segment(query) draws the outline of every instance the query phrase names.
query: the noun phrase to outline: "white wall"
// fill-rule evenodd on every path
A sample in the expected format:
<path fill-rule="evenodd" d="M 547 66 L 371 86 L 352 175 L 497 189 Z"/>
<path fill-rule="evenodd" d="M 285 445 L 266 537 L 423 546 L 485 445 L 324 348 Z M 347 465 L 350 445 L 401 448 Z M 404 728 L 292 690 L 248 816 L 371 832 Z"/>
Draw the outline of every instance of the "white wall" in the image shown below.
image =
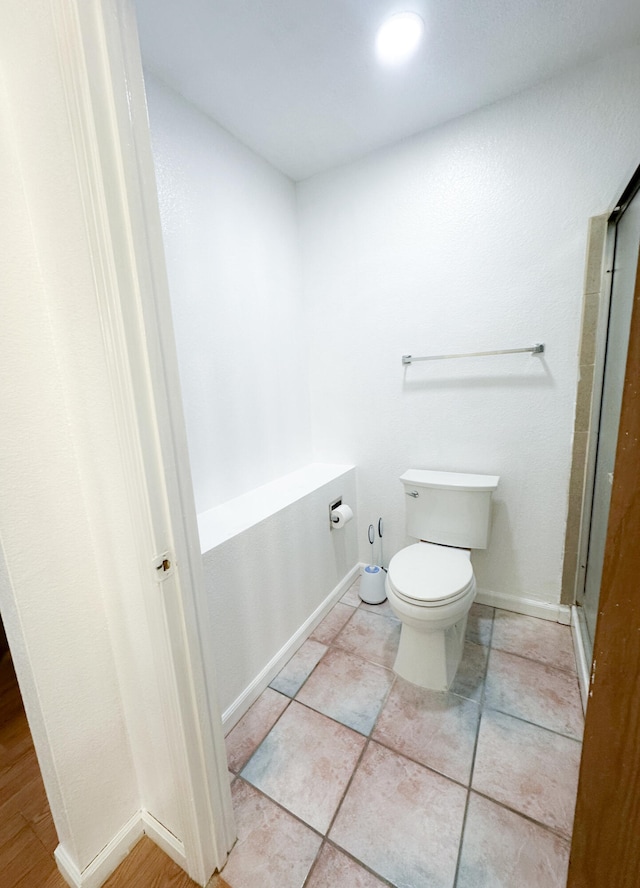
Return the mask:
<path fill-rule="evenodd" d="M 588 218 L 607 209 L 640 159 L 640 51 L 635 49 L 591 65 L 357 162 L 303 182 L 298 187 L 305 298 L 311 336 L 311 380 L 315 458 L 358 465 L 360 527 L 384 515 L 387 557 L 405 543 L 400 473 L 412 466 L 500 474 L 490 550 L 473 556 L 480 588 L 559 603 L 575 396 L 584 256 Z M 401 366 L 401 356 L 472 351 L 533 345 L 539 339 L 547 344 L 544 360 L 526 355 Z M 367 547 L 361 532 L 361 559 Z"/>
<path fill-rule="evenodd" d="M 307 356 L 300 296 L 295 189 L 292 182 L 147 72 L 146 83 L 161 214 L 197 511 L 200 513 L 310 462 L 311 452 Z"/>
<path fill-rule="evenodd" d="M 312 462 L 307 332 L 301 289 L 296 194 L 294 183 L 163 84 L 148 71 L 145 76 L 163 234 L 197 512 L 200 518 L 222 511 L 228 517 L 252 491 L 270 484 L 285 485 L 290 474 Z M 340 535 L 329 532 L 328 503 L 340 494 L 355 503 L 355 471 L 346 480 L 320 484 L 309 494 L 259 520 L 211 550 L 203 549 L 208 613 L 200 627 L 206 654 L 214 663 L 226 728 L 240 716 L 267 680 L 273 659 L 292 654 L 296 635 L 357 562 L 356 521 Z"/>
<path fill-rule="evenodd" d="M 200 629 L 214 652 L 219 682 L 219 694 L 226 727 L 231 727 L 252 700 L 252 686 L 257 680 L 260 691 L 277 670 L 267 674 L 268 666 L 284 651 L 284 657 L 277 668 L 281 668 L 293 651 L 287 645 L 357 564 L 357 522 L 353 521 L 340 530 L 330 530 L 328 505 L 341 496 L 346 504 L 356 502 L 356 469 L 347 467 L 316 466 L 302 471 L 272 485 L 274 502 L 289 490 L 294 491 L 308 478 L 313 481 L 305 493 L 267 517 L 204 553 L 205 582 L 209 593 L 207 624 Z M 252 497 L 247 497 L 247 510 L 252 511 Z M 305 639 L 300 635 L 298 645 Z"/>
<path fill-rule="evenodd" d="M 3 206 L 12 207 L 10 226 L 2 226 L 3 243 L 12 265 L 3 298 L 2 380 L 0 403 L 5 431 L 0 439 L 3 496 L 0 502 L 0 542 L 5 563 L 4 580 L 0 585 L 0 604 L 60 841 L 81 870 L 139 808 L 139 790 L 125 718 L 103 587 L 93 549 L 94 541 L 84 502 L 83 475 L 90 468 L 77 462 L 75 436 L 78 432 L 63 369 L 47 291 L 33 252 L 24 248 L 30 241 L 26 202 L 19 182 L 10 176 L 11 160 L 17 172 L 16 156 L 2 156 Z M 79 308 L 75 313 L 74 333 L 85 341 L 79 344 L 89 370 L 92 341 Z M 95 389 L 91 398 L 97 409 L 109 406 Z"/>
<path fill-rule="evenodd" d="M 0 539 L 5 567 L 0 585 L 0 604 L 61 845 L 81 871 L 140 807 L 140 794 L 109 626 L 114 613 L 109 608 L 110 582 L 100 574 L 97 550 L 103 543 L 117 552 L 127 528 L 121 520 L 104 539 L 90 518 L 92 496 L 102 498 L 102 514 L 114 516 L 120 494 L 116 443 L 107 423 L 111 410 L 94 299 L 92 271 L 83 248 L 84 217 L 74 176 L 73 153 L 59 81 L 50 14 L 44 3 L 15 3 L 3 6 L 2 47 L 6 92 L 1 97 L 5 128 L 0 163 L 3 275 L 0 410 L 3 420 L 0 450 L 3 495 L 0 499 Z"/>

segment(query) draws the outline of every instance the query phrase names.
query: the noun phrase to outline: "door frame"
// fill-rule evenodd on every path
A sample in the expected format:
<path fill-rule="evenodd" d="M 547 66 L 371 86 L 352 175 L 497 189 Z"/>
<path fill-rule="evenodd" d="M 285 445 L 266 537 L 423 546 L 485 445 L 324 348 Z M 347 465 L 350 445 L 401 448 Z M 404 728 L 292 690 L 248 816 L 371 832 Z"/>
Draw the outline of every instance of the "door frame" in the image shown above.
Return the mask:
<path fill-rule="evenodd" d="M 639 256 L 616 457 L 597 625 L 596 630 L 568 879 L 567 888 L 636 888 L 640 868 L 640 707 L 636 696 L 640 680 L 640 597 L 638 593 L 640 566 L 640 412 L 640 261 Z M 615 212 L 621 213 L 639 188 L 626 192 Z"/>
<path fill-rule="evenodd" d="M 151 574 L 156 580 L 155 565 L 167 557 L 173 567 L 157 584 L 158 597 L 147 613 L 163 702 L 163 717 L 171 750 L 184 835 L 180 837 L 185 857 L 174 856 L 201 886 L 222 866 L 236 837 L 221 716 L 217 702 L 215 669 L 197 631 L 207 607 L 169 298 L 137 26 L 132 0 L 52 0 L 58 55 L 76 151 L 76 164 L 91 243 L 119 437 L 138 510 L 138 546 Z M 164 850 L 172 854 L 170 834 Z"/>

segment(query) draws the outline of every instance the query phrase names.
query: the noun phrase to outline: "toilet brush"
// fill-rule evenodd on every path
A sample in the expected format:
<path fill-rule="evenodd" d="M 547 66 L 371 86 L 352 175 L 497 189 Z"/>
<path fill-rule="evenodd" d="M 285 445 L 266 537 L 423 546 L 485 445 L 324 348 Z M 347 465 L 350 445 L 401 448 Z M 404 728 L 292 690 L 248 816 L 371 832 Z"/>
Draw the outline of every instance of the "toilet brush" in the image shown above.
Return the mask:
<path fill-rule="evenodd" d="M 384 567 L 383 545 L 382 541 L 383 537 L 383 521 L 381 516 L 378 521 L 378 534 L 380 541 L 380 565 L 383 571 L 387 571 Z"/>
<path fill-rule="evenodd" d="M 368 540 L 371 546 L 371 564 L 366 566 L 363 571 L 361 577 L 359 591 L 359 596 L 364 603 L 373 604 L 378 604 L 383 602 L 386 597 L 385 584 L 385 571 L 379 566 L 375 565 L 374 558 L 375 529 L 372 523 L 368 529 Z M 382 528 L 379 523 L 379 530 Z"/>

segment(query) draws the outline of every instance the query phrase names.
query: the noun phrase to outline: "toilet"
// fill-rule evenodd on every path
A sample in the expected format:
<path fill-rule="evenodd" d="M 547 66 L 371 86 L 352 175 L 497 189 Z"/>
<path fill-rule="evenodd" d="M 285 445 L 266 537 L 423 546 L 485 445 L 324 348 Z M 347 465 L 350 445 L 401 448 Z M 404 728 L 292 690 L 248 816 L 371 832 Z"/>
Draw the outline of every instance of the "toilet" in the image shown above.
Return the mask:
<path fill-rule="evenodd" d="M 400 642 L 393 670 L 403 678 L 422 687 L 440 691 L 448 689 L 453 681 L 462 656 L 468 613 L 476 593 L 476 584 L 470 557 L 470 549 L 485 549 L 488 543 L 492 494 L 499 482 L 499 476 L 444 472 L 411 468 L 400 478 L 405 490 L 406 524 L 407 534 L 420 541 L 397 552 L 390 561 L 385 586 L 390 606 L 402 624 Z"/>

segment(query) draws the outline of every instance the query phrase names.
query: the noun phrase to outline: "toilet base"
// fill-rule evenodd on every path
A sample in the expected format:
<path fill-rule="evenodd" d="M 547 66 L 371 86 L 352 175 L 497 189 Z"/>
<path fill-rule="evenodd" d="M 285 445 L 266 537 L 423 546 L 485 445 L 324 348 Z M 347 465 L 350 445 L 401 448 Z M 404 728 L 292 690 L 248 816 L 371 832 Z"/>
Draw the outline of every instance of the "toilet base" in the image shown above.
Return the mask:
<path fill-rule="evenodd" d="M 406 622 L 402 623 L 400 642 L 394 666 L 395 673 L 410 682 L 424 688 L 440 691 L 447 691 L 454 680 L 463 652 L 468 613 L 468 610 L 461 619 L 448 628 L 426 631 L 422 628 L 418 630 Z"/>

